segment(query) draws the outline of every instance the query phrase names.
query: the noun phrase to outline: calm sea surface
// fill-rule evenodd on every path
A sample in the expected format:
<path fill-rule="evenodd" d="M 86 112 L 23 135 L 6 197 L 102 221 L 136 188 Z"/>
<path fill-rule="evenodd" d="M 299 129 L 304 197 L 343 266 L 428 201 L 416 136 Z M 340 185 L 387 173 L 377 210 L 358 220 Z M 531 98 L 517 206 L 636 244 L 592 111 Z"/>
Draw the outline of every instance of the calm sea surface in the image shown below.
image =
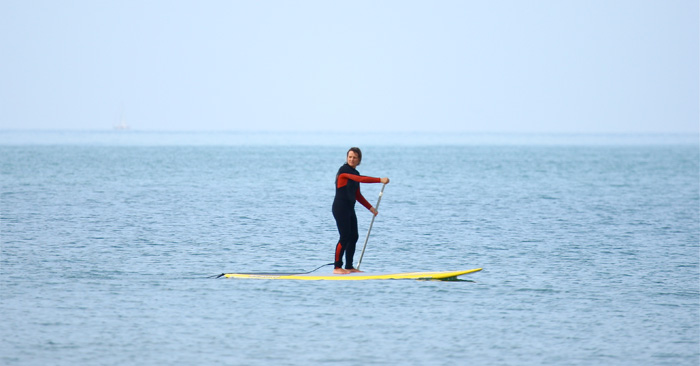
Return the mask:
<path fill-rule="evenodd" d="M 0 251 L 0 365 L 433 365 L 698 365 L 700 361 L 700 152 L 697 136 L 515 135 L 339 135 L 200 133 L 32 132 L 0 131 Z M 334 176 L 349 146 L 363 147 L 361 174 L 390 177 L 361 267 L 367 272 L 485 269 L 455 282 L 389 281 L 286 281 L 215 279 L 206 277 L 232 271 L 307 271 L 331 261 L 337 233 L 331 212 Z M 372 215 L 358 205 L 361 246 Z M 364 184 L 362 193 L 374 204 L 381 185 Z"/>

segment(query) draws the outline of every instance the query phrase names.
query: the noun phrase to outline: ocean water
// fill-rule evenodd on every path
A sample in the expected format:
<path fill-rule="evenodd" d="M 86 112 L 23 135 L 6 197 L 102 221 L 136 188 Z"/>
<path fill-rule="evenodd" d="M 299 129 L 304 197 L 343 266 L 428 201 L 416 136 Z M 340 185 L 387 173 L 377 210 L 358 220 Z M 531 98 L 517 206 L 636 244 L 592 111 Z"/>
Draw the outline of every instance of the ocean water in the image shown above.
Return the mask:
<path fill-rule="evenodd" d="M 699 365 L 700 359 L 700 152 L 697 135 L 677 135 L 370 135 L 199 133 L 36 132 L 4 131 L 0 133 L 1 224 L 0 291 L 0 365 L 469 365 Z M 283 281 L 216 279 L 208 277 L 230 271 L 308 271 L 331 261 L 337 234 L 331 211 L 334 176 L 349 145 L 363 147 L 362 175 L 390 176 L 361 268 L 368 272 L 485 268 L 458 281 Z M 358 205 L 361 247 L 371 215 Z M 364 184 L 362 193 L 374 204 L 381 185 Z"/>

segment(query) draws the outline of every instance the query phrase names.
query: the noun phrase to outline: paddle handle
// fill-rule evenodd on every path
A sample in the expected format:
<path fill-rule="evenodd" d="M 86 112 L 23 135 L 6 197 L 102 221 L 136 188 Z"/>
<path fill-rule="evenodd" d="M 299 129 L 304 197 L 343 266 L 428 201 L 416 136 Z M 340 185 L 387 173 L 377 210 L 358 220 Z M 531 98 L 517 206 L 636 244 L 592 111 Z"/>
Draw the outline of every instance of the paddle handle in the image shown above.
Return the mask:
<path fill-rule="evenodd" d="M 359 270 L 362 262 L 362 258 L 363 258 L 368 241 L 370 234 L 376 215 L 373 215 L 363 247 L 360 258 L 358 264 L 356 268 L 357 269 Z M 381 190 L 379 194 L 379 197 L 376 205 L 374 206 L 376 210 L 378 210 L 383 194 L 384 188 L 386 187 L 386 183 L 384 183 Z"/>

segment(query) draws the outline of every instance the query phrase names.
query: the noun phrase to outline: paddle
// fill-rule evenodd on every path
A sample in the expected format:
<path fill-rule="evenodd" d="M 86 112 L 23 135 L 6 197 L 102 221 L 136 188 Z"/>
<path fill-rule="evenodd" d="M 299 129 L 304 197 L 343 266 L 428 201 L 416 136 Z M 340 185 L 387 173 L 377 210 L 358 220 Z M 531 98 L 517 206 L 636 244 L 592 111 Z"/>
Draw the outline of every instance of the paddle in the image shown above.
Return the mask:
<path fill-rule="evenodd" d="M 373 215 L 369 228 L 364 244 L 358 264 L 356 268 L 358 271 L 360 268 L 360 264 L 361 266 L 363 256 L 367 245 L 370 234 L 376 215 Z M 381 190 L 379 194 L 379 196 L 376 206 L 375 204 L 375 209 L 378 210 L 383 194 L 384 188 L 386 187 L 386 183 L 384 183 Z"/>

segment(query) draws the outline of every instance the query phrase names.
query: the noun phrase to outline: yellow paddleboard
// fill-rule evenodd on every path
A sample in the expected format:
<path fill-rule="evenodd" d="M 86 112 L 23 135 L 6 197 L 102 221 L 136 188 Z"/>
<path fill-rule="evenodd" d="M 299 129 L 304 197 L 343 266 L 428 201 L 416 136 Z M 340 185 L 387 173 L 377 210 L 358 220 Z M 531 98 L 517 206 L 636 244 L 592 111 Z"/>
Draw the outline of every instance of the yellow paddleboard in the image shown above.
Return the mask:
<path fill-rule="evenodd" d="M 429 272 L 418 272 L 398 273 L 382 274 L 354 273 L 342 275 L 334 274 L 286 274 L 264 273 L 225 273 L 219 277 L 234 278 L 257 279 L 272 279 L 295 280 L 376 280 L 399 279 L 432 280 L 448 280 L 455 279 L 459 276 L 480 271 L 483 269 L 481 268 L 467 270 L 455 271 Z"/>

